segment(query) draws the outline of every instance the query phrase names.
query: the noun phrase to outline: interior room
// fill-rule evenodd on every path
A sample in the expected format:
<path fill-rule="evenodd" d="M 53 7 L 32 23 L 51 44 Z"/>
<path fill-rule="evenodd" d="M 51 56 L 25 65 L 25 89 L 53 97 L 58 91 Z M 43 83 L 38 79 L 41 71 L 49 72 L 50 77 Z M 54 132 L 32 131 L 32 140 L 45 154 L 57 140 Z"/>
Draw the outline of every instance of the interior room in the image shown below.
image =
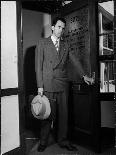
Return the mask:
<path fill-rule="evenodd" d="M 17 154 L 36 155 L 40 154 L 47 155 L 67 154 L 86 155 L 95 155 L 100 154 L 104 155 L 108 154 L 111 155 L 116 154 L 115 117 L 116 105 L 115 101 L 116 95 L 116 67 L 115 28 L 116 26 L 114 22 L 115 14 L 115 4 L 114 0 L 101 0 L 97 1 L 87 0 L 68 1 L 62 0 L 50 1 L 46 0 L 44 1 L 35 0 L 31 1 L 23 1 L 19 2 L 13 1 L 6 3 L 2 0 L 1 5 L 1 33 L 1 102 L 1 153 L 4 155 Z M 61 16 L 65 18 L 66 22 L 66 26 L 63 37 L 69 46 L 69 51 L 81 65 L 86 75 L 94 79 L 94 83 L 88 86 L 79 75 L 74 66 L 69 61 L 68 68 L 69 90 L 68 104 L 69 122 L 68 120 L 69 139 L 77 145 L 78 151 L 69 151 L 59 148 L 51 132 L 48 141 L 48 146 L 43 153 L 37 152 L 38 143 L 40 139 L 40 120 L 34 117 L 31 110 L 31 102 L 33 97 L 37 95 L 37 84 L 35 70 L 35 49 L 38 42 L 41 38 L 48 38 L 52 33 L 51 27 L 53 19 L 58 16 Z M 9 117 L 5 117 L 7 112 Z M 5 45 L 9 42 L 8 46 Z"/>
<path fill-rule="evenodd" d="M 24 56 L 26 53 L 29 54 L 29 49 L 30 47 L 30 53 L 32 53 L 32 47 L 28 46 L 31 45 L 35 45 L 35 43 L 41 37 L 43 29 L 44 29 L 44 37 L 48 37 L 51 33 L 51 32 L 50 28 L 52 15 L 49 12 L 47 13 L 40 9 L 36 10 L 37 11 L 30 10 L 34 8 L 34 7 L 28 5 L 27 6 L 25 2 L 23 5 L 24 6 L 22 14 L 23 32 L 23 38 Z M 100 39 L 99 43 L 100 55 L 109 55 L 110 51 L 113 52 L 113 18 L 114 14 L 113 9 L 113 2 L 109 1 L 111 2 L 102 2 L 98 3 L 98 7 L 99 29 L 99 33 L 104 33 L 104 35 L 100 35 Z M 114 120 L 115 116 L 114 109 L 114 101 L 106 101 L 102 100 L 104 101 L 100 101 L 101 105 L 101 126 L 103 131 L 102 132 L 106 134 L 110 133 L 109 137 L 105 135 L 103 135 L 104 137 L 102 138 L 109 138 L 105 140 L 107 141 L 105 145 L 109 145 L 107 144 L 108 142 L 110 146 L 110 139 L 112 142 L 112 138 L 114 137 L 113 131 L 114 127 Z M 104 62 L 100 62 L 100 73 L 101 78 L 100 81 L 102 81 L 100 85 L 100 92 L 106 93 L 107 92 L 115 92 L 115 87 L 113 73 L 113 65 L 112 61 L 108 64 L 106 60 L 106 65 Z M 56 9 L 52 14 L 56 14 L 60 10 L 58 10 L 61 4 L 56 4 Z M 32 63 L 32 66 L 29 60 L 28 61 L 28 62 L 31 66 L 26 69 L 26 73 L 27 77 L 29 77 L 27 72 L 29 71 L 30 73 L 30 67 L 34 68 Z M 75 79 L 75 74 L 73 77 L 74 72 L 72 71 L 73 72 L 69 75 L 71 79 L 71 80 L 76 81 L 78 79 Z M 30 136 L 32 136 L 31 138 L 35 140 L 38 137 L 32 135 L 28 135 L 27 138 L 29 142 L 30 140 Z M 105 74 L 105 68 L 108 68 L 107 65 L 109 65 L 109 66 L 109 74 L 107 70 Z M 81 96 L 78 96 L 74 97 L 74 100 L 79 100 L 77 99 Z M 28 85 L 27 83 L 27 87 L 34 88 L 30 85 L 30 81 Z M 77 107 L 80 105 L 75 105 L 76 107 L 74 108 L 78 109 L 82 107 Z M 79 114 L 75 114 L 75 118 L 77 116 L 79 119 Z M 111 74 L 111 80 L 107 79 Z M 66 18 L 70 18 L 71 15 L 73 16 L 73 14 L 71 14 Z M 34 123 L 33 125 L 28 124 L 28 122 L 26 123 L 29 125 L 34 127 Z M 76 40 L 76 36 L 72 36 L 74 37 L 72 38 Z M 33 75 L 33 72 L 28 74 Z M 80 103 L 82 102 L 83 103 L 85 101 L 80 101 Z M 44 23 L 41 26 L 40 23 Z M 27 78 L 25 82 L 28 82 Z M 31 79 L 31 81 L 36 81 L 32 79 Z M 78 122 L 80 120 L 76 120 L 78 124 Z M 33 121 L 29 122 L 33 123 L 34 119 Z M 106 35 L 108 35 L 108 39 L 107 37 Z M 32 56 L 30 56 L 31 58 L 32 60 Z M 104 79 L 105 77 L 106 75 L 106 79 Z M 79 122 L 80 124 L 81 126 L 81 122 Z M 86 63 L 89 64 L 89 62 Z M 88 70 L 89 66 L 88 64 Z M 48 8 L 49 10 L 49 5 Z M 106 14 L 107 11 L 107 16 Z M 74 42 L 76 41 L 71 41 Z M 70 67 L 72 70 L 71 66 Z M 28 116 L 28 111 L 27 114 Z M 81 118 L 81 113 L 80 116 Z M 38 133 L 38 128 L 37 131 Z"/>

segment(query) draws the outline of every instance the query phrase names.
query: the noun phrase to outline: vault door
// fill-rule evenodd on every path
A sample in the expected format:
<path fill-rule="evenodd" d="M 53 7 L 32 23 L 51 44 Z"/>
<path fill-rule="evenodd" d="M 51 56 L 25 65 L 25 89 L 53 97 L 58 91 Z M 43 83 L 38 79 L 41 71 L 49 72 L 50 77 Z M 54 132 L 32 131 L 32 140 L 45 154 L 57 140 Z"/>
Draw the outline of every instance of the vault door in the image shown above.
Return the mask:
<path fill-rule="evenodd" d="M 69 106 L 70 120 L 69 124 L 71 124 L 70 133 L 70 137 L 74 140 L 79 144 L 90 147 L 97 152 L 101 151 L 100 150 L 100 107 L 97 94 L 98 94 L 99 89 L 98 91 L 99 84 L 97 79 L 98 79 L 97 57 L 97 53 L 96 28 L 96 11 L 95 2 L 91 1 L 92 0 L 88 1 L 83 0 L 83 2 L 78 0 L 78 2 L 73 2 L 68 5 L 65 6 L 63 10 L 62 14 L 65 18 L 67 23 L 64 38 L 66 40 L 70 47 L 70 51 L 75 58 L 81 65 L 86 75 L 90 77 L 94 77 L 95 79 L 95 84 L 90 86 L 83 82 L 82 77 L 77 76 L 79 75 L 77 69 L 70 62 L 68 69 L 69 69 L 70 89 L 70 94 L 73 95 L 69 97 Z"/>

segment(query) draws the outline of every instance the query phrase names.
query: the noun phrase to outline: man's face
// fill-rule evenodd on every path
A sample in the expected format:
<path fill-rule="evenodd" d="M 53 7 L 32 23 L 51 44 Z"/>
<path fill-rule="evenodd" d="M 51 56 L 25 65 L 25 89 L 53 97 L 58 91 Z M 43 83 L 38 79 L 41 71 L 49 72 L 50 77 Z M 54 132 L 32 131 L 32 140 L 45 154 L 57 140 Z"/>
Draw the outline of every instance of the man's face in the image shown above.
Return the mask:
<path fill-rule="evenodd" d="M 65 25 L 65 23 L 61 22 L 63 21 L 58 20 L 55 26 L 52 26 L 53 35 L 54 35 L 58 38 L 60 38 L 64 31 Z"/>

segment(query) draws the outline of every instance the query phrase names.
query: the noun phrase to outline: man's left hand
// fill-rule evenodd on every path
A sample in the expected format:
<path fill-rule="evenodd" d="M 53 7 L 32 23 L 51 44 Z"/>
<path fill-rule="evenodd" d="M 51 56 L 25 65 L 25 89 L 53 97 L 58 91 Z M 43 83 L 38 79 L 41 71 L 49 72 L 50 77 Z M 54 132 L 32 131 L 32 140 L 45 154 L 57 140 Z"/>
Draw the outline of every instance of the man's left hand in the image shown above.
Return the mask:
<path fill-rule="evenodd" d="M 84 77 L 83 75 L 84 81 L 84 82 L 88 84 L 89 85 L 90 85 L 94 84 L 95 80 L 94 79 L 89 77 L 86 75 Z"/>

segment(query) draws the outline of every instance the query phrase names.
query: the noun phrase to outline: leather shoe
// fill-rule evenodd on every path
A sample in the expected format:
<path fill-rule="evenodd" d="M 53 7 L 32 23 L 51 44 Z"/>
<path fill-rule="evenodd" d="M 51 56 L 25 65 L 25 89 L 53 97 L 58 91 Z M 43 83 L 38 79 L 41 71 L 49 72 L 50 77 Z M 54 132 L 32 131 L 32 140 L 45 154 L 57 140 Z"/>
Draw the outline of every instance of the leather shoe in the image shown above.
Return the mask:
<path fill-rule="evenodd" d="M 65 148 L 69 151 L 78 151 L 78 149 L 75 145 L 68 143 L 70 144 L 58 145 L 62 148 Z"/>
<path fill-rule="evenodd" d="M 40 144 L 37 149 L 38 152 L 42 152 L 46 149 L 46 145 L 44 145 Z"/>
<path fill-rule="evenodd" d="M 78 150 L 77 146 L 71 143 L 69 144 L 73 151 L 78 151 Z"/>

